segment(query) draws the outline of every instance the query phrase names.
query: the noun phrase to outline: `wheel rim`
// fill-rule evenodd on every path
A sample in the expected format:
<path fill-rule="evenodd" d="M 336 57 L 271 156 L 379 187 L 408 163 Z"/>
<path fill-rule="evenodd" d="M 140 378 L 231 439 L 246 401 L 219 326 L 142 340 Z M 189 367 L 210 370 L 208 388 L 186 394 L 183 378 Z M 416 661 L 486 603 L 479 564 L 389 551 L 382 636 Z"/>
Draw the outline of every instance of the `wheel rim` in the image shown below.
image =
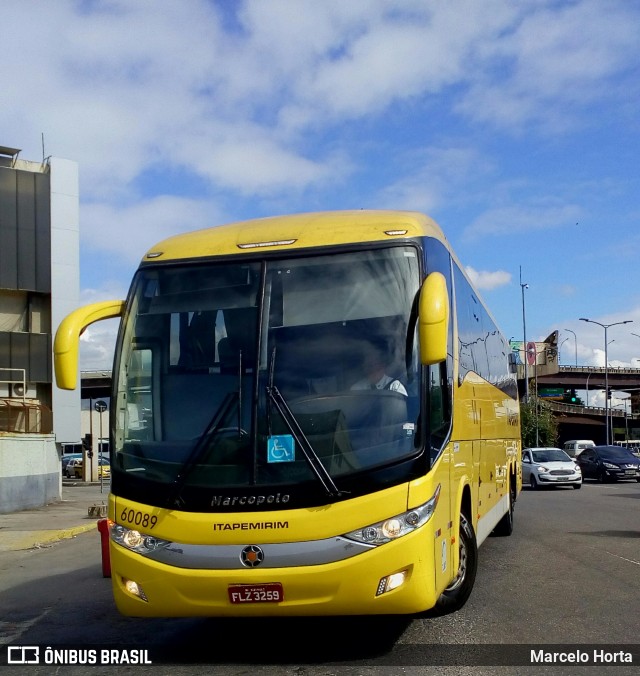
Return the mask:
<path fill-rule="evenodd" d="M 449 587 L 446 588 L 446 592 L 454 591 L 456 589 L 463 583 L 466 576 L 467 566 L 467 555 L 468 557 L 466 542 L 465 538 L 461 534 L 460 538 L 459 559 L 459 566 L 456 578 Z"/>

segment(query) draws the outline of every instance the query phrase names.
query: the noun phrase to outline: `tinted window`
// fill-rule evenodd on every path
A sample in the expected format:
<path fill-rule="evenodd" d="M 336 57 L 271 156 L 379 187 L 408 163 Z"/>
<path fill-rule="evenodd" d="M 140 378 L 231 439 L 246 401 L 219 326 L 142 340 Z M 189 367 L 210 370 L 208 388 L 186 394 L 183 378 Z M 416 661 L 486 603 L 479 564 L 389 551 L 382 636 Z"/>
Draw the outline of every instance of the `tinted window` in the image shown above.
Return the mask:
<path fill-rule="evenodd" d="M 458 328 L 459 378 L 461 383 L 468 372 L 474 372 L 512 397 L 516 397 L 517 390 L 515 376 L 509 372 L 508 362 L 509 346 L 498 330 L 493 320 L 483 306 L 479 298 L 460 269 L 454 265 L 456 304 Z"/>

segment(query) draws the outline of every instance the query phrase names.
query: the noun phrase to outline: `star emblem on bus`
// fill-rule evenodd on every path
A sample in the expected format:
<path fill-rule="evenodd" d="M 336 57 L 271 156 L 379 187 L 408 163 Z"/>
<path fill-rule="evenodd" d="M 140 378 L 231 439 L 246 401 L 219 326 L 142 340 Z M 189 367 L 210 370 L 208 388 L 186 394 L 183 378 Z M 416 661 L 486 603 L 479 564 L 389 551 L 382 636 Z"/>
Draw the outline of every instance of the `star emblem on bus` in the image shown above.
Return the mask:
<path fill-rule="evenodd" d="M 244 548 L 241 552 L 240 559 L 243 565 L 251 568 L 256 567 L 264 561 L 264 553 L 262 549 L 255 545 L 251 545 Z"/>

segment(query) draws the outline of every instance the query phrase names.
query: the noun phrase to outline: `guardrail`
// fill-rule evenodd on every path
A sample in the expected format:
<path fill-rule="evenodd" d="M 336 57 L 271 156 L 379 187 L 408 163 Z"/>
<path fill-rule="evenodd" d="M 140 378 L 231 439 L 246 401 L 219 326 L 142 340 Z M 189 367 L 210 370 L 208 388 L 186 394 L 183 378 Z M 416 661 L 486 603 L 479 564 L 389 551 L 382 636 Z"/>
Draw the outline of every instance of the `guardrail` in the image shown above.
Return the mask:
<path fill-rule="evenodd" d="M 15 399 L 0 399 L 0 432 L 6 432 L 16 434 L 50 434 L 53 429 L 53 420 L 52 411 L 46 405 L 30 402 L 25 402 Z"/>
<path fill-rule="evenodd" d="M 605 367 L 585 366 L 558 366 L 558 373 L 569 373 L 573 372 L 586 373 L 600 373 L 604 375 L 605 373 L 614 374 L 621 374 L 638 375 L 640 378 L 640 369 L 628 367 L 615 367 L 609 366 L 606 370 Z"/>
<path fill-rule="evenodd" d="M 546 401 L 541 399 L 552 411 L 571 413 L 583 415 L 591 415 L 604 416 L 608 413 L 609 416 L 616 417 L 626 417 L 630 419 L 640 419 L 640 414 L 636 413 L 627 414 L 624 410 L 616 408 L 593 407 L 569 404 L 552 401 Z"/>

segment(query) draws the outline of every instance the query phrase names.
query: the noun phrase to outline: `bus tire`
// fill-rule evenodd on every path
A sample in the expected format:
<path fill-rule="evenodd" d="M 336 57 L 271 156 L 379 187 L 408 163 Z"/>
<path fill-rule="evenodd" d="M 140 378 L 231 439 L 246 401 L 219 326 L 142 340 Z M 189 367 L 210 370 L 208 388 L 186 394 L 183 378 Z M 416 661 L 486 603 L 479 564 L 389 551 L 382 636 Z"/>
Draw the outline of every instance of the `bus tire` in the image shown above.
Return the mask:
<path fill-rule="evenodd" d="M 500 537 L 509 536 L 513 533 L 514 519 L 514 509 L 516 497 L 515 494 L 515 487 L 512 482 L 510 482 L 509 493 L 509 507 L 507 511 L 496 525 L 492 533 L 492 535 Z"/>
<path fill-rule="evenodd" d="M 435 607 L 437 614 L 442 615 L 454 612 L 462 608 L 471 594 L 474 584 L 477 570 L 478 556 L 477 543 L 473 527 L 466 515 L 462 513 L 460 519 L 459 545 L 460 551 L 460 558 L 458 571 L 456 577 L 440 596 Z"/>

